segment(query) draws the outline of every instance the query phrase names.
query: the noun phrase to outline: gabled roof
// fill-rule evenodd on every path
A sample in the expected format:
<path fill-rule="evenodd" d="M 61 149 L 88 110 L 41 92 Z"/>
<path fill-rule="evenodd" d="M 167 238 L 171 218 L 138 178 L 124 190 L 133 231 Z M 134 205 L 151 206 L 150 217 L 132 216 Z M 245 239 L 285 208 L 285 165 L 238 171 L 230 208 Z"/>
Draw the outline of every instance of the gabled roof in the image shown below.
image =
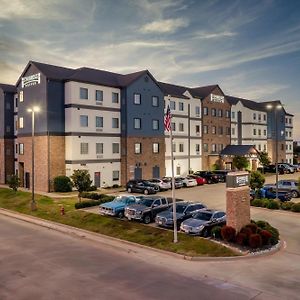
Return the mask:
<path fill-rule="evenodd" d="M 164 95 L 168 96 L 169 95 L 175 97 L 186 99 L 190 99 L 183 94 L 188 90 L 190 90 L 186 87 L 172 84 L 162 82 L 158 82 L 159 85 L 164 94 Z"/>
<path fill-rule="evenodd" d="M 4 90 L 2 91 L 5 92 L 12 93 L 16 93 L 16 87 L 13 85 L 5 84 L 1 84 L 0 82 L 0 89 Z"/>
<path fill-rule="evenodd" d="M 208 86 L 205 86 L 201 87 L 191 88 L 189 90 L 193 97 L 197 97 L 201 99 L 203 99 L 209 95 L 214 89 L 219 87 L 220 89 L 219 85 L 212 85 Z"/>
<path fill-rule="evenodd" d="M 221 152 L 220 154 L 222 155 L 235 156 L 246 156 L 252 154 L 258 154 L 258 152 L 254 146 L 255 145 L 227 145 Z"/>
<path fill-rule="evenodd" d="M 265 109 L 266 104 L 263 102 L 258 102 L 242 98 L 231 96 L 226 95 L 226 98 L 228 102 L 232 105 L 235 105 L 240 101 L 243 105 L 244 106 L 252 110 L 259 111 L 266 111 L 266 107 Z"/>

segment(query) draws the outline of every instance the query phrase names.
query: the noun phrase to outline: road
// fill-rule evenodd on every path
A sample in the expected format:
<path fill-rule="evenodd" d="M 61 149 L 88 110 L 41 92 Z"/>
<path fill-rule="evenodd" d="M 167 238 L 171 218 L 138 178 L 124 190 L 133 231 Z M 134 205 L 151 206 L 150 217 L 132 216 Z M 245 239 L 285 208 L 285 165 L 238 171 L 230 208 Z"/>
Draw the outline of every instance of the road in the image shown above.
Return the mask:
<path fill-rule="evenodd" d="M 263 299 L 260 291 L 242 287 L 206 276 L 204 270 L 200 271 L 198 275 L 178 270 L 174 271 L 166 266 L 164 258 L 155 256 L 152 251 L 137 254 L 121 252 L 109 247 L 72 237 L 31 224 L 21 221 L 0 216 L 0 300 L 36 299 L 40 300 L 57 299 L 130 299 L 134 300 L 149 299 L 225 299 L 232 300 L 255 299 Z M 171 258 L 172 263 L 186 264 L 187 267 L 191 262 L 180 261 L 176 258 Z M 197 268 L 201 270 L 201 265 Z"/>

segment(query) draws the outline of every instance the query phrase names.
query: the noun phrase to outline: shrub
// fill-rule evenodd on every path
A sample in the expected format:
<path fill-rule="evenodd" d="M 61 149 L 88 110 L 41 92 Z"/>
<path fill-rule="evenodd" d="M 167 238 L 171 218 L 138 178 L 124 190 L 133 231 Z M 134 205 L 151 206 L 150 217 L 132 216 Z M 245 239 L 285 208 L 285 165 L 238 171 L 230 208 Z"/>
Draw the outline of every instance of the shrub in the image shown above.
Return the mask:
<path fill-rule="evenodd" d="M 235 240 L 236 230 L 232 227 L 226 225 L 221 228 L 221 235 L 224 240 L 228 242 L 230 242 Z"/>
<path fill-rule="evenodd" d="M 70 178 L 66 176 L 58 176 L 56 177 L 55 177 L 53 182 L 54 184 L 54 191 L 57 192 L 71 192 L 72 190 L 72 184 Z"/>
<path fill-rule="evenodd" d="M 269 201 L 266 207 L 269 209 L 279 209 L 280 207 L 280 202 L 275 200 L 269 200 Z"/>
<path fill-rule="evenodd" d="M 262 244 L 264 245 L 268 245 L 270 242 L 271 237 L 272 239 L 272 234 L 267 230 L 261 230 L 260 233 L 259 233 L 262 239 Z"/>
<path fill-rule="evenodd" d="M 261 235 L 257 234 L 251 234 L 249 238 L 249 246 L 254 249 L 259 248 L 262 246 L 262 239 Z"/>
<path fill-rule="evenodd" d="M 240 233 L 245 234 L 245 245 L 248 243 L 250 235 L 252 234 L 252 230 L 249 228 L 245 226 L 242 228 L 241 227 Z"/>
<path fill-rule="evenodd" d="M 248 224 L 245 226 L 245 227 L 250 229 L 253 234 L 257 233 L 258 226 L 256 224 L 252 223 Z"/>
<path fill-rule="evenodd" d="M 258 227 L 262 229 L 262 230 L 266 230 L 270 232 L 272 235 L 272 236 L 269 241 L 271 245 L 274 245 L 278 243 L 279 237 L 279 231 L 275 228 L 271 226 L 268 222 L 264 221 L 257 221 L 256 223 Z"/>
<path fill-rule="evenodd" d="M 82 208 L 95 206 L 99 205 L 103 203 L 112 201 L 114 197 L 110 196 L 104 195 L 105 197 L 100 198 L 102 199 L 96 200 L 84 201 L 75 203 L 75 207 L 76 209 L 80 209 Z"/>
<path fill-rule="evenodd" d="M 247 235 L 245 233 L 239 232 L 236 237 L 236 243 L 240 245 L 246 245 L 247 243 Z"/>
<path fill-rule="evenodd" d="M 267 207 L 269 205 L 270 199 L 264 198 L 261 199 L 262 203 L 262 207 Z"/>
<path fill-rule="evenodd" d="M 263 207 L 263 200 L 261 199 L 255 199 L 251 201 L 251 205 L 257 207 Z"/>
<path fill-rule="evenodd" d="M 87 191 L 89 192 L 90 191 L 96 191 L 97 189 L 98 188 L 94 185 L 93 185 L 89 187 L 88 187 Z"/>
<path fill-rule="evenodd" d="M 291 208 L 291 211 L 296 212 L 300 212 L 300 203 L 294 203 Z"/>
<path fill-rule="evenodd" d="M 250 173 L 250 185 L 251 189 L 255 190 L 260 189 L 262 188 L 265 182 L 265 177 L 261 174 L 262 173 L 258 171 L 254 171 Z"/>
<path fill-rule="evenodd" d="M 9 185 L 9 186 L 14 192 L 18 192 L 17 191 L 19 187 L 21 182 L 20 178 L 16 175 L 11 175 L 7 181 Z"/>
<path fill-rule="evenodd" d="M 281 202 L 281 209 L 286 210 L 291 210 L 292 205 L 293 207 L 294 202 L 290 201 L 286 201 L 288 202 Z"/>
<path fill-rule="evenodd" d="M 223 227 L 219 226 L 214 226 L 211 231 L 211 235 L 213 238 L 220 239 L 221 237 L 221 228 Z"/>
<path fill-rule="evenodd" d="M 111 187 L 114 188 L 119 188 L 121 186 L 117 184 L 115 184 Z"/>

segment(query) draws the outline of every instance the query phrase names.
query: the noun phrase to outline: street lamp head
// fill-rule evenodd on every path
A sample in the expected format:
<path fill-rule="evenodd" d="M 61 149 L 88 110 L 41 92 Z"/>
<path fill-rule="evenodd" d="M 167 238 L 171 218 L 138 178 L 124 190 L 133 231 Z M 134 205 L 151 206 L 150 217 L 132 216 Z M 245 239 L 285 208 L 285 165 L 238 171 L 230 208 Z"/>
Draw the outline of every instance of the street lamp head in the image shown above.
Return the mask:
<path fill-rule="evenodd" d="M 270 110 L 274 107 L 270 104 L 269 104 L 265 107 Z"/>
<path fill-rule="evenodd" d="M 278 110 L 282 109 L 282 105 L 278 104 L 277 106 L 276 104 L 276 109 Z"/>

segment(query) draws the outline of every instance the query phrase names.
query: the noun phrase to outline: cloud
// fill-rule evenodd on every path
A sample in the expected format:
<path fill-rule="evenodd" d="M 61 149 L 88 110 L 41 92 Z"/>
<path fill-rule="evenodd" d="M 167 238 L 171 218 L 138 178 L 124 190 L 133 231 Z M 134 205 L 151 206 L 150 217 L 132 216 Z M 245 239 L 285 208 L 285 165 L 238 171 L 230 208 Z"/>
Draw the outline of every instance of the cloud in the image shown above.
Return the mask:
<path fill-rule="evenodd" d="M 205 32 L 201 31 L 193 34 L 192 37 L 194 39 L 216 39 L 221 38 L 232 37 L 237 35 L 237 32 L 228 31 L 218 32 Z"/>
<path fill-rule="evenodd" d="M 186 19 L 180 18 L 176 18 L 178 19 L 173 19 L 161 20 L 148 23 L 143 26 L 140 30 L 143 33 L 172 33 L 176 31 L 180 28 L 188 27 L 189 23 Z"/>

